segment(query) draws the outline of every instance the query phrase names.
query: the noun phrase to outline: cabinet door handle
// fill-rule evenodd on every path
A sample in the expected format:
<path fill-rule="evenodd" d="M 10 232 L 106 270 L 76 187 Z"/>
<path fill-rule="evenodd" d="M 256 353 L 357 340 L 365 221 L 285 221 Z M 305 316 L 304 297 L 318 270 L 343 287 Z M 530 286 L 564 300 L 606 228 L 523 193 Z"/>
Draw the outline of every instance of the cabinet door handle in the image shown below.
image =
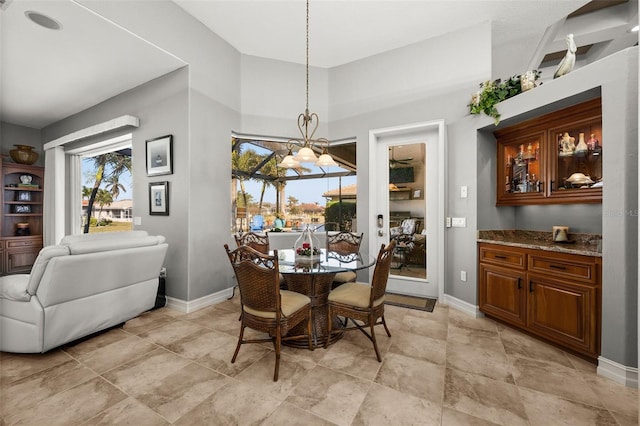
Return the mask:
<path fill-rule="evenodd" d="M 507 258 L 506 256 L 500 255 L 495 255 L 494 257 L 498 259 L 506 260 Z"/>
<path fill-rule="evenodd" d="M 522 287 L 521 282 L 521 278 L 519 277 L 517 281 L 517 287 L 519 291 Z"/>
<path fill-rule="evenodd" d="M 529 291 L 532 293 L 534 290 L 533 284 L 532 280 L 529 280 Z"/>
<path fill-rule="evenodd" d="M 554 180 L 551 180 L 550 183 L 551 184 L 550 189 L 552 193 L 554 191 L 553 187 L 554 189 Z"/>
<path fill-rule="evenodd" d="M 566 270 L 566 267 L 561 265 L 559 265 L 549 264 L 549 267 L 552 268 L 560 270 Z"/>
<path fill-rule="evenodd" d="M 539 184 L 539 192 L 544 192 L 544 182 L 540 181 Z"/>

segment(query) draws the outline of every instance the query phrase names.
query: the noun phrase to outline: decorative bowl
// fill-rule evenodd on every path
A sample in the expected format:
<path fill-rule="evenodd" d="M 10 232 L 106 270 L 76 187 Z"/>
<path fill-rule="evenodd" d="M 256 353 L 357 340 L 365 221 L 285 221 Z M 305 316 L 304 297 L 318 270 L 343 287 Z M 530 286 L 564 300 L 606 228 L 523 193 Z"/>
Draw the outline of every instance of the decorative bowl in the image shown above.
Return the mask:
<path fill-rule="evenodd" d="M 33 151 L 34 147 L 27 145 L 23 145 L 18 144 L 14 145 L 16 148 L 9 151 L 10 156 L 16 163 L 30 165 L 34 164 L 37 160 L 39 156 L 38 152 Z"/>

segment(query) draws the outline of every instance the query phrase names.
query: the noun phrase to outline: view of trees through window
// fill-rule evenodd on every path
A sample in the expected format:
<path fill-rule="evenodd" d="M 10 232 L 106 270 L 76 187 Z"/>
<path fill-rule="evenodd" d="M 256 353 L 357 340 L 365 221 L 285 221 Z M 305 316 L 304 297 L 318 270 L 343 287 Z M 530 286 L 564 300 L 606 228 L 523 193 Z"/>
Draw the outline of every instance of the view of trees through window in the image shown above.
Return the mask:
<path fill-rule="evenodd" d="M 355 225 L 355 189 L 356 177 L 354 172 L 337 167 L 321 168 L 309 163 L 303 163 L 299 169 L 285 169 L 277 165 L 288 152 L 285 144 L 262 145 L 250 143 L 236 143 L 233 147 L 232 154 L 233 186 L 232 201 L 235 217 L 232 232 L 252 230 L 266 230 L 273 232 L 302 230 L 306 225 L 321 230 L 353 229 Z"/>
<path fill-rule="evenodd" d="M 82 173 L 83 177 L 82 196 L 82 232 L 87 233 L 111 231 L 124 231 L 132 229 L 131 168 L 131 158 L 130 149 L 108 153 L 82 159 Z"/>

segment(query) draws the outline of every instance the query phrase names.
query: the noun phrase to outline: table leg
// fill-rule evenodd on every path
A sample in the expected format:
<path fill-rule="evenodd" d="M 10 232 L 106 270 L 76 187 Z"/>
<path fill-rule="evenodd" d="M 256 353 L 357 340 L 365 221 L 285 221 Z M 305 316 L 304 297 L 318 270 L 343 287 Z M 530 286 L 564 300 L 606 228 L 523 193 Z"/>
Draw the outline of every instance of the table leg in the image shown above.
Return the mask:
<path fill-rule="evenodd" d="M 297 292 L 309 296 L 311 300 L 312 314 L 312 332 L 314 348 L 323 347 L 328 337 L 327 321 L 328 311 L 328 297 L 335 274 L 284 274 L 285 280 L 288 290 Z M 284 345 L 303 348 L 307 348 L 307 342 L 303 340 L 290 340 L 288 341 L 282 341 Z M 289 334 L 293 335 L 306 334 L 306 324 L 302 323 L 290 330 Z M 329 344 L 332 344 L 341 338 L 343 333 L 336 333 L 331 335 Z M 333 324 L 333 330 L 341 329 L 342 325 L 338 319 L 334 317 Z"/>

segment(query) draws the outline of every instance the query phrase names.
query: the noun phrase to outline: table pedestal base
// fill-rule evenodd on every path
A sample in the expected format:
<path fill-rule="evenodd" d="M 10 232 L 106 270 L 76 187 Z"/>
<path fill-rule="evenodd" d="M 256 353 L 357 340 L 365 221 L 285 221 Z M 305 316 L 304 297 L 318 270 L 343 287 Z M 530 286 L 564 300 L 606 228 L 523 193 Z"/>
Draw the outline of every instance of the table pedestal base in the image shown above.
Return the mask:
<path fill-rule="evenodd" d="M 328 336 L 328 297 L 335 274 L 310 274 L 298 273 L 296 274 L 283 274 L 288 290 L 297 292 L 309 296 L 311 300 L 312 316 L 312 340 L 314 348 L 323 347 L 327 340 Z M 283 341 L 282 344 L 287 346 L 299 348 L 309 348 L 306 340 L 301 339 L 297 340 Z M 289 335 L 301 335 L 306 333 L 306 323 L 303 322 L 298 325 L 288 332 Z M 332 344 L 342 338 L 343 332 L 330 335 L 329 344 Z M 342 329 L 342 325 L 338 319 L 334 317 L 333 322 L 333 332 Z"/>

